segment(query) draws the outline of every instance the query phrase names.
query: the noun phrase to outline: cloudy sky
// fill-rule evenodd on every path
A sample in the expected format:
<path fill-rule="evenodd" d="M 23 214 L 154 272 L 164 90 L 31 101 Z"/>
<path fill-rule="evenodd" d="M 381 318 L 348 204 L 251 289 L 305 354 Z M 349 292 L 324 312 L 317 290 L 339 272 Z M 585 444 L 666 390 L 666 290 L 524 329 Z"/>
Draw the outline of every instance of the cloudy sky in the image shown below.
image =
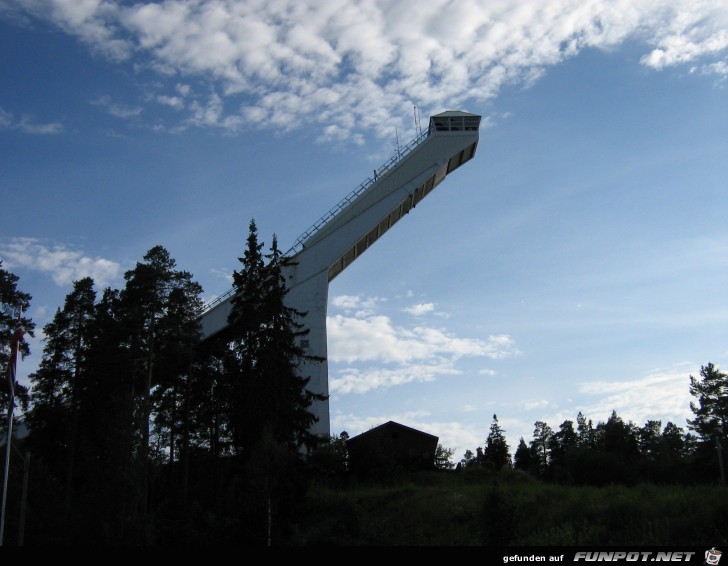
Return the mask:
<path fill-rule="evenodd" d="M 709 361 L 725 367 L 728 354 L 728 6 L 724 0 L 361 0 L 210 0 L 171 0 L 155 3 L 106 0 L 0 0 L 0 182 L 3 216 L 0 226 L 0 257 L 34 299 L 31 314 L 39 327 L 46 323 L 76 279 L 90 274 L 100 286 L 122 286 L 124 273 L 153 245 L 162 244 L 204 287 L 207 300 L 227 290 L 253 216 L 266 243 L 275 232 L 284 248 L 328 209 L 415 134 L 414 105 L 423 117 L 452 108 L 483 115 L 479 153 L 330 285 L 329 342 L 332 432 L 357 433 L 391 419 L 431 432 L 458 452 L 482 445 L 495 412 L 513 448 L 520 435 L 530 439 L 536 419 L 555 427 L 579 413 L 604 421 L 612 410 L 640 425 L 647 419 L 673 420 L 683 427 L 689 412 L 688 376 Z M 43 346 L 37 338 L 18 375 L 32 372 Z"/>

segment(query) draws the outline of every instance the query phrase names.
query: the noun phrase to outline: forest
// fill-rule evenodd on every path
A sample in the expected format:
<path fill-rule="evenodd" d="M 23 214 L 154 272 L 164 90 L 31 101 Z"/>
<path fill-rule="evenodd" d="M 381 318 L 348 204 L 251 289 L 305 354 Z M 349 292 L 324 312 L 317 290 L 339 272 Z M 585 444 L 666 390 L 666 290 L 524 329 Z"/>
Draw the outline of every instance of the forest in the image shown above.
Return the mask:
<path fill-rule="evenodd" d="M 728 376 L 710 363 L 685 382 L 694 398 L 686 431 L 676 423 L 650 420 L 640 426 L 612 414 L 606 422 L 594 422 L 581 413 L 555 427 L 536 421 L 532 438 L 511 449 L 495 414 L 483 444 L 456 461 L 452 450 L 439 445 L 432 471 L 413 473 L 386 463 L 363 476 L 348 467 L 345 432 L 322 440 L 308 433 L 314 418 L 307 408 L 316 399 L 296 369 L 307 354 L 299 345 L 306 332 L 299 313 L 285 305 L 286 288 L 281 272 L 289 260 L 279 252 L 275 236 L 265 253 L 252 220 L 238 269 L 232 274 L 235 293 L 227 330 L 209 341 L 200 341 L 201 288 L 162 246 L 154 246 L 125 276 L 123 289 L 105 289 L 97 296 L 92 278 L 79 279 L 43 330 L 44 348 L 29 388 L 15 384 L 15 427 L 24 424 L 30 434 L 11 443 L 5 545 L 107 545 L 508 544 L 659 544 L 696 531 L 709 505 L 715 533 L 726 533 L 728 512 L 722 459 L 728 420 Z M 0 265 L 0 303 L 28 313 L 32 297 L 19 289 L 19 279 Z M 10 308 L 0 313 L 0 366 L 8 368 L 17 316 Z M 0 434 L 6 438 L 10 386 L 0 392 Z M 21 321 L 26 334 L 35 333 L 34 322 L 25 315 Z M 682 508 L 682 516 L 664 519 L 671 509 Z M 614 515 L 614 528 L 605 530 L 604 518 Z M 26 341 L 19 342 L 20 355 L 30 355 Z M 727 535 L 721 534 L 706 542 L 721 544 Z"/>

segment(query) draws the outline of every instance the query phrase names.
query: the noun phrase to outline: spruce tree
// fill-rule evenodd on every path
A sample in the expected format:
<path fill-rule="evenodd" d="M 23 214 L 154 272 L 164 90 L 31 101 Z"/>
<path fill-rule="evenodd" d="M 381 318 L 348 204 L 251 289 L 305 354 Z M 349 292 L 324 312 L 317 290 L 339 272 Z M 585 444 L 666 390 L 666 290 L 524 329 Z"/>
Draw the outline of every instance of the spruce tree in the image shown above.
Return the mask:
<path fill-rule="evenodd" d="M 499 470 L 506 466 L 511 466 L 511 459 L 508 446 L 504 435 L 504 431 L 500 428 L 497 417 L 494 413 L 493 419 L 488 436 L 486 440 L 485 447 L 483 454 L 483 459 L 486 465 L 492 469 Z"/>
<path fill-rule="evenodd" d="M 288 292 L 283 271 L 289 260 L 282 255 L 277 246 L 277 239 L 274 234 L 265 272 L 264 288 L 266 297 L 264 311 L 267 319 L 266 340 L 261 351 L 261 372 L 265 380 L 270 382 L 269 390 L 272 403 L 269 408 L 269 417 L 274 424 L 271 429 L 277 441 L 286 444 L 291 448 L 297 449 L 302 446 L 312 446 L 318 440 L 308 431 L 317 419 L 310 411 L 311 404 L 315 401 L 325 400 L 325 396 L 310 392 L 307 388 L 309 378 L 298 375 L 298 365 L 305 359 L 311 359 L 300 345 L 301 339 L 309 333 L 299 321 L 305 314 L 286 305 L 285 299 Z"/>
<path fill-rule="evenodd" d="M 242 268 L 233 272 L 233 286 L 236 292 L 231 301 L 231 310 L 228 316 L 228 340 L 226 355 L 224 360 L 226 380 L 223 386 L 228 392 L 228 404 L 227 411 L 233 451 L 241 457 L 251 449 L 255 439 L 261 437 L 263 429 L 261 425 L 263 418 L 262 413 L 263 385 L 256 374 L 257 354 L 260 345 L 261 333 L 265 321 L 263 305 L 264 299 L 263 281 L 264 275 L 264 259 L 261 251 L 264 244 L 259 243 L 255 220 L 250 220 L 249 231 L 243 256 L 238 258 Z"/>
<path fill-rule="evenodd" d="M 242 455 L 253 449 L 263 436 L 297 451 L 302 445 L 311 445 L 316 441 L 308 430 L 316 419 L 310 411 L 311 402 L 325 398 L 307 390 L 308 379 L 298 374 L 298 366 L 307 356 L 299 344 L 301 337 L 308 334 L 299 321 L 303 314 L 288 306 L 285 301 L 288 292 L 283 275 L 288 259 L 281 254 L 274 235 L 269 255 L 263 257 L 261 252 L 263 244 L 258 242 L 256 222 L 251 221 L 246 249 L 241 260 L 242 267 L 232 275 L 236 292 L 229 317 L 231 338 L 228 345 L 228 373 L 232 393 L 231 422 L 235 452 Z"/>

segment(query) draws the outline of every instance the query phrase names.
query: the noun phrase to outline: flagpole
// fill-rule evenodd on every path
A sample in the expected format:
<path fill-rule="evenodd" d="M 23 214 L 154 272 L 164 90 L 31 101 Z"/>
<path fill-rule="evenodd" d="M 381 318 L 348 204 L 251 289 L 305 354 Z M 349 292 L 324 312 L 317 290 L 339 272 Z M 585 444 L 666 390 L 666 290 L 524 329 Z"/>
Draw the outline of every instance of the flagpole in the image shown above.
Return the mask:
<path fill-rule="evenodd" d="M 8 483 L 10 468 L 10 458 L 12 434 L 13 422 L 14 398 L 11 392 L 11 395 L 8 410 L 8 427 L 6 447 L 5 469 L 3 485 L 2 508 L 0 516 L 0 547 L 4 546 L 3 545 L 7 497 Z"/>
<path fill-rule="evenodd" d="M 17 323 L 14 329 L 11 341 L 11 353 L 7 369 L 7 377 L 9 393 L 8 416 L 8 426 L 6 448 L 5 469 L 3 485 L 2 508 L 0 512 L 0 547 L 3 546 L 5 522 L 7 497 L 8 483 L 10 468 L 10 458 L 12 435 L 13 422 L 15 381 L 17 361 L 17 356 L 19 348 L 19 343 L 24 333 L 22 325 L 22 306 L 18 315 Z"/>

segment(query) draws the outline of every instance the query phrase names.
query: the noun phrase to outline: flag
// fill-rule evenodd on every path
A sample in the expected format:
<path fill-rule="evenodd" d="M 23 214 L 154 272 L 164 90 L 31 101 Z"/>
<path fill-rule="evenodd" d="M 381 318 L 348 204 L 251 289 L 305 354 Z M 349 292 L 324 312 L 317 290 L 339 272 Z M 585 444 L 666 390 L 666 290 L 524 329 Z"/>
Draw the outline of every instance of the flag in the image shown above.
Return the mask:
<path fill-rule="evenodd" d="M 13 329 L 13 333 L 11 339 L 11 353 L 7 368 L 7 377 L 8 389 L 10 396 L 10 400 L 14 399 L 14 394 L 16 379 L 16 374 L 17 356 L 20 342 L 23 338 L 25 331 L 22 322 L 22 309 L 18 315 L 18 319 Z"/>
<path fill-rule="evenodd" d="M 22 321 L 22 310 L 18 317 L 18 319 L 14 327 L 13 336 L 12 338 L 18 343 L 23 339 L 25 332 Z"/>

